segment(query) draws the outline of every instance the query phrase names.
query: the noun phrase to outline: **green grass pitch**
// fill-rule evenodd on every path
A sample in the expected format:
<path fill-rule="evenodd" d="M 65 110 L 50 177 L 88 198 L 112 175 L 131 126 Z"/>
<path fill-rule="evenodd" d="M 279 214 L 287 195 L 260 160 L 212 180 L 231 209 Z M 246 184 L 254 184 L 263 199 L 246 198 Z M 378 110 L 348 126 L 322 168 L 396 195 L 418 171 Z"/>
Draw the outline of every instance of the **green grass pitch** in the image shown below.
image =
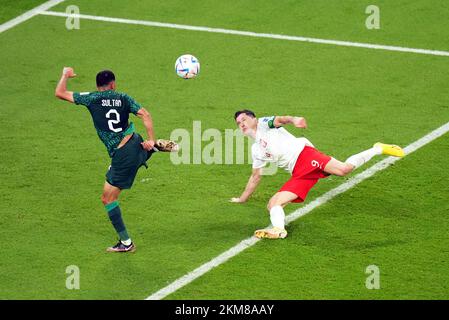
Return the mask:
<path fill-rule="evenodd" d="M 105 248 L 117 241 L 99 197 L 110 160 L 92 125 L 89 113 L 84 108 L 56 100 L 54 90 L 63 66 L 72 65 L 79 77 L 69 81 L 69 89 L 76 91 L 95 90 L 94 77 L 99 70 L 109 68 L 116 72 L 118 89 L 131 95 L 152 113 L 157 137 L 168 137 L 175 128 L 184 128 L 191 132 L 194 119 L 202 121 L 202 128 L 235 129 L 232 114 L 240 107 L 252 108 L 259 115 L 286 114 L 306 116 L 310 127 L 304 131 L 288 128 L 293 134 L 307 136 L 320 150 L 342 160 L 380 140 L 406 146 L 449 120 L 449 57 L 336 46 L 82 20 L 79 30 L 66 30 L 65 18 L 39 15 L 0 34 L 0 160 L 0 224 L 2 245 L 0 264 L 0 299 L 143 299 L 250 236 L 255 229 L 269 225 L 266 201 L 289 178 L 286 173 L 265 177 L 255 194 L 247 204 L 229 204 L 228 199 L 241 193 L 251 172 L 250 165 L 172 165 L 167 154 L 155 154 L 148 170 L 141 169 L 131 190 L 121 194 L 120 201 L 126 225 L 139 250 L 131 255 L 106 254 Z M 449 292 L 449 213 L 448 164 L 449 135 L 445 135 L 291 224 L 286 241 L 263 241 L 166 298 L 169 299 L 447 299 Z M 365 8 L 372 3 L 364 0 L 308 1 L 190 1 L 187 10 L 182 1 L 106 0 L 68 0 L 50 10 L 64 12 L 67 6 L 74 3 L 85 14 L 281 34 L 449 51 L 448 3 L 441 1 L 375 1 L 381 10 L 381 29 L 367 30 Z M 183 53 L 192 53 L 200 59 L 202 72 L 195 80 L 183 81 L 174 72 L 174 60 Z M 2 1 L 1 24 L 44 1 Z M 309 195 L 308 202 L 342 183 L 347 179 L 332 177 L 320 181 Z M 366 266 L 375 264 L 380 268 L 380 290 L 365 289 Z M 66 289 L 66 267 L 72 265 L 80 267 L 80 290 Z M 288 205 L 287 214 L 303 205 Z M 138 131 L 143 133 L 143 125 L 134 117 Z"/>

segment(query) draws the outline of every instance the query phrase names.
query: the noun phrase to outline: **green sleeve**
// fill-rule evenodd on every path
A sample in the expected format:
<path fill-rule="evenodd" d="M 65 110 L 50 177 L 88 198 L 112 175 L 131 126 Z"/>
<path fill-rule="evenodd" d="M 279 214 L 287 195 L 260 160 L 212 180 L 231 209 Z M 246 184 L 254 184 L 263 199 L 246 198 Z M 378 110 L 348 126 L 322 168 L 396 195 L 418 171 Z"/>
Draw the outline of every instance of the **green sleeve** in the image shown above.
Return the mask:
<path fill-rule="evenodd" d="M 267 128 L 273 129 L 274 128 L 279 128 L 275 126 L 274 123 L 276 116 L 271 116 L 269 117 L 263 117 L 259 120 L 263 126 L 264 125 Z"/>
<path fill-rule="evenodd" d="M 139 110 L 141 109 L 141 105 L 134 100 L 134 99 L 127 95 L 125 95 L 126 100 L 128 101 L 128 105 L 129 105 L 130 112 L 136 115 Z"/>
<path fill-rule="evenodd" d="M 88 92 L 78 93 L 80 92 L 75 92 L 74 94 L 73 92 L 74 103 L 78 105 L 82 104 L 80 105 L 88 106 L 91 100 L 90 97 L 90 93 Z"/>
<path fill-rule="evenodd" d="M 273 116 L 269 118 L 268 123 L 269 128 L 276 128 L 276 126 L 274 124 L 275 116 Z"/>

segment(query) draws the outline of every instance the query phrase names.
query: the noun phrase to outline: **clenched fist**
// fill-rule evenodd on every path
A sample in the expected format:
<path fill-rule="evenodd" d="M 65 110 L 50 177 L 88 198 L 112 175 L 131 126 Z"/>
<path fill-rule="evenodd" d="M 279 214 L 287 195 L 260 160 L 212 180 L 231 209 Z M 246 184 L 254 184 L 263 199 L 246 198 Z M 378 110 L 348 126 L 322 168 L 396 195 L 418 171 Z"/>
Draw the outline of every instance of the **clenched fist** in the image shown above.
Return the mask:
<path fill-rule="evenodd" d="M 305 118 L 301 117 L 294 117 L 293 121 L 292 122 L 295 127 L 300 128 L 307 128 L 307 124 Z"/>
<path fill-rule="evenodd" d="M 76 76 L 76 74 L 74 72 L 73 68 L 69 67 L 64 67 L 63 70 L 63 75 L 69 78 L 72 78 Z"/>

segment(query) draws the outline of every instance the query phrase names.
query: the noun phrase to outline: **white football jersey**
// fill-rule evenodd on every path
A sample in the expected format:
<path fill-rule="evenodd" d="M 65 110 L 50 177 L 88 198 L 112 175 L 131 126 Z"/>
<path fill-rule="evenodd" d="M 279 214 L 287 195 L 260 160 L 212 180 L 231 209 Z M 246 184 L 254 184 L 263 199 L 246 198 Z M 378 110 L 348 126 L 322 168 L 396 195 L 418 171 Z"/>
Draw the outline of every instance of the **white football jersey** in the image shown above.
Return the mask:
<path fill-rule="evenodd" d="M 298 157 L 306 145 L 313 147 L 312 143 L 307 138 L 297 138 L 290 133 L 285 129 L 281 127 L 277 128 L 274 125 L 274 116 L 270 117 L 264 117 L 259 119 L 256 131 L 255 143 L 252 146 L 252 152 L 253 168 L 255 169 L 264 167 L 269 162 L 275 162 L 279 167 L 284 169 L 286 169 L 291 175 Z"/>

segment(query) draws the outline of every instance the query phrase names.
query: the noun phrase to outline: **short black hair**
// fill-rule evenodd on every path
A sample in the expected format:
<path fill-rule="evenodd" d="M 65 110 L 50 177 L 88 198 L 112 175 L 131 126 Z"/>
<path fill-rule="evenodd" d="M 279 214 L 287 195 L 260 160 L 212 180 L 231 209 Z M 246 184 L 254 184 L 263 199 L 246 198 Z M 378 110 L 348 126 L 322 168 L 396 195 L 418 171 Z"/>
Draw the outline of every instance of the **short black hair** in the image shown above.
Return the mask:
<path fill-rule="evenodd" d="M 113 72 L 109 70 L 102 70 L 104 71 L 100 71 L 96 76 L 96 81 L 97 87 L 101 87 L 105 86 L 109 84 L 113 81 L 115 81 L 115 76 Z"/>
<path fill-rule="evenodd" d="M 240 114 L 245 114 L 253 118 L 257 117 L 256 116 L 254 112 L 250 110 L 246 109 L 238 111 L 237 111 L 234 116 L 235 121 Z"/>

